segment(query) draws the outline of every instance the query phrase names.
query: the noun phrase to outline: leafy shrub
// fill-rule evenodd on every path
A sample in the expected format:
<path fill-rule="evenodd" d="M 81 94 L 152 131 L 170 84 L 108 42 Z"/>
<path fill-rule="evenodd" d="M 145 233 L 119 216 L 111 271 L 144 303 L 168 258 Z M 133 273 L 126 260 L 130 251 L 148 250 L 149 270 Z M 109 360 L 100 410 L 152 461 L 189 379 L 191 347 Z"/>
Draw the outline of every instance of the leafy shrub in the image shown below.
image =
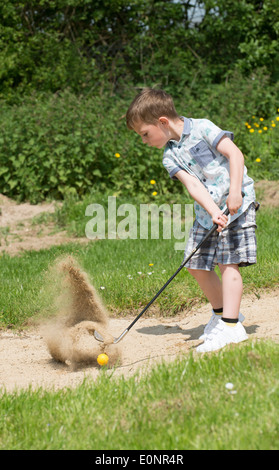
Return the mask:
<path fill-rule="evenodd" d="M 255 179 L 270 179 L 270 174 L 274 180 L 279 178 L 279 166 L 278 162 L 279 150 L 279 107 L 277 110 L 277 114 L 268 118 L 253 116 L 245 124 L 247 130 L 246 134 L 247 152 L 249 148 L 249 156 L 246 163 L 249 170 Z"/>
<path fill-rule="evenodd" d="M 31 97 L 19 100 L 17 105 L 9 105 L 5 102 L 1 102 L 0 129 L 0 191 L 8 196 L 22 200 L 29 200 L 34 203 L 47 198 L 62 199 L 68 196 L 82 197 L 94 190 L 101 192 L 109 190 L 117 196 L 124 195 L 135 197 L 139 194 L 151 197 L 162 196 L 169 191 L 176 194 L 184 194 L 183 186 L 171 180 L 162 165 L 162 152 L 143 145 L 139 136 L 126 128 L 125 113 L 135 92 L 129 92 L 125 98 L 115 95 L 106 94 L 78 96 L 67 90 L 58 94 L 46 95 L 35 94 Z M 168 89 L 173 95 L 178 112 L 189 117 L 210 119 L 222 128 L 232 130 L 235 134 L 235 141 L 245 155 L 250 175 L 270 179 L 278 178 L 278 136 L 278 124 L 276 120 L 276 110 L 279 104 L 274 101 L 279 86 L 268 86 L 265 75 L 260 72 L 256 80 L 234 75 L 224 84 L 210 85 L 206 88 L 196 86 L 191 90 L 187 88 L 179 95 Z M 245 123 L 254 112 L 266 119 L 272 115 L 277 127 L 270 131 L 257 136 L 259 143 L 247 130 Z M 261 158 L 261 166 L 254 165 L 257 157 Z M 157 181 L 153 187 L 150 183 L 151 179 Z M 266 93 L 261 93 L 264 85 Z"/>
<path fill-rule="evenodd" d="M 160 165 L 161 156 L 154 150 L 145 148 L 134 134 L 126 129 L 126 121 L 120 117 L 125 114 L 127 105 L 108 97 L 103 100 L 99 97 L 90 98 L 78 97 L 68 92 L 58 95 L 54 95 L 47 99 L 37 101 L 36 97 L 27 100 L 19 106 L 2 106 L 0 129 L 0 190 L 7 195 L 23 200 L 28 199 L 34 202 L 50 197 L 60 199 L 69 194 L 81 196 L 97 186 L 100 191 L 111 187 L 116 193 L 124 191 L 132 193 L 145 191 L 145 182 L 157 175 L 157 169 Z"/>

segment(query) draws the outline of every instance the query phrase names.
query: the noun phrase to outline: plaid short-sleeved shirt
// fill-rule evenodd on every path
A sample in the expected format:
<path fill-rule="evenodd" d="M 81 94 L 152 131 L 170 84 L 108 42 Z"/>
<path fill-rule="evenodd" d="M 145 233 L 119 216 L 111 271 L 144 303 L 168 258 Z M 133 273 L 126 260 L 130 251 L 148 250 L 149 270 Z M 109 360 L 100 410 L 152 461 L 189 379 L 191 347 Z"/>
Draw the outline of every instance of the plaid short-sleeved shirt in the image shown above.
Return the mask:
<path fill-rule="evenodd" d="M 181 170 L 185 170 L 190 174 L 196 177 L 204 184 L 215 203 L 222 209 L 225 208 L 226 200 L 229 194 L 230 182 L 230 177 L 229 160 L 215 149 L 223 136 L 226 136 L 233 140 L 233 133 L 229 131 L 224 131 L 207 119 L 189 119 L 184 117 L 184 129 L 180 141 L 170 140 L 166 145 L 163 157 L 163 165 L 167 170 L 171 178 L 176 179 L 175 174 Z M 242 186 L 242 190 L 245 195 L 243 199 L 243 203 L 237 214 L 229 217 L 229 223 L 239 217 L 242 213 L 246 211 L 250 204 L 255 201 L 254 182 L 247 174 L 247 170 L 244 166 L 244 174 Z M 210 229 L 213 224 L 212 219 L 205 209 L 195 202 L 194 206 L 197 221 L 206 229 Z"/>

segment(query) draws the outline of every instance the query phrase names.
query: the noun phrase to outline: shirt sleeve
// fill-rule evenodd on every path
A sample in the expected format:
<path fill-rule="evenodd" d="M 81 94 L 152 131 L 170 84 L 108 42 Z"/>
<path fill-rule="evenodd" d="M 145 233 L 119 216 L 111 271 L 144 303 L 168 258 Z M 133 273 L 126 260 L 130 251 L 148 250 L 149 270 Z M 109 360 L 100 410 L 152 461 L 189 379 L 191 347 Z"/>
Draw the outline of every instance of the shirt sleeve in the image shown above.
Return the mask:
<path fill-rule="evenodd" d="M 231 131 L 223 130 L 216 125 L 212 122 L 206 119 L 201 119 L 199 124 L 199 128 L 201 135 L 202 138 L 212 147 L 216 149 L 217 146 L 222 137 L 227 136 L 225 137 L 229 137 L 233 142 L 234 136 L 234 135 Z"/>
<path fill-rule="evenodd" d="M 178 163 L 168 156 L 164 156 L 163 159 L 163 165 L 166 169 L 168 172 L 170 177 L 173 179 L 177 180 L 177 178 L 175 176 L 175 174 L 179 171 L 183 169 L 183 168 L 178 165 Z"/>

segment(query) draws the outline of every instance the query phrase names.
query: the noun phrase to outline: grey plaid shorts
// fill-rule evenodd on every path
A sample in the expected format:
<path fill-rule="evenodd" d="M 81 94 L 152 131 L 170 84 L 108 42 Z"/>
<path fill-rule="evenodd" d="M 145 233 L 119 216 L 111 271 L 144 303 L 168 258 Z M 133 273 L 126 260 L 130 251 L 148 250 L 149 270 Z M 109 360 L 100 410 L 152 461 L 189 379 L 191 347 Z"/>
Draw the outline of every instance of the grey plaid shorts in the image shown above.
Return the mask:
<path fill-rule="evenodd" d="M 240 267 L 248 266 L 256 263 L 257 242 L 255 233 L 256 227 L 256 212 L 255 205 L 253 202 L 245 212 L 220 233 L 216 231 L 194 255 L 185 266 L 191 269 L 197 269 L 211 271 L 215 269 L 216 264 L 228 265 L 229 264 L 234 264 Z M 190 255 L 192 251 L 205 236 L 208 231 L 201 226 L 196 220 L 191 230 L 189 238 L 184 255 L 184 261 Z"/>

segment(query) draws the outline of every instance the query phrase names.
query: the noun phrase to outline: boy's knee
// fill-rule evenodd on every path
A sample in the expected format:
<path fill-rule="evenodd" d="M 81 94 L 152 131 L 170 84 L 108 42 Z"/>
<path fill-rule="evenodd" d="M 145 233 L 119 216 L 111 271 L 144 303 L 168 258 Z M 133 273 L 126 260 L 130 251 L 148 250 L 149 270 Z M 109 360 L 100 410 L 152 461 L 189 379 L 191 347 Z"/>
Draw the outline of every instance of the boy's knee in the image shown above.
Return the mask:
<path fill-rule="evenodd" d="M 196 279 L 197 279 L 204 275 L 204 271 L 195 269 L 187 268 L 188 271 L 190 275 L 194 277 Z"/>

